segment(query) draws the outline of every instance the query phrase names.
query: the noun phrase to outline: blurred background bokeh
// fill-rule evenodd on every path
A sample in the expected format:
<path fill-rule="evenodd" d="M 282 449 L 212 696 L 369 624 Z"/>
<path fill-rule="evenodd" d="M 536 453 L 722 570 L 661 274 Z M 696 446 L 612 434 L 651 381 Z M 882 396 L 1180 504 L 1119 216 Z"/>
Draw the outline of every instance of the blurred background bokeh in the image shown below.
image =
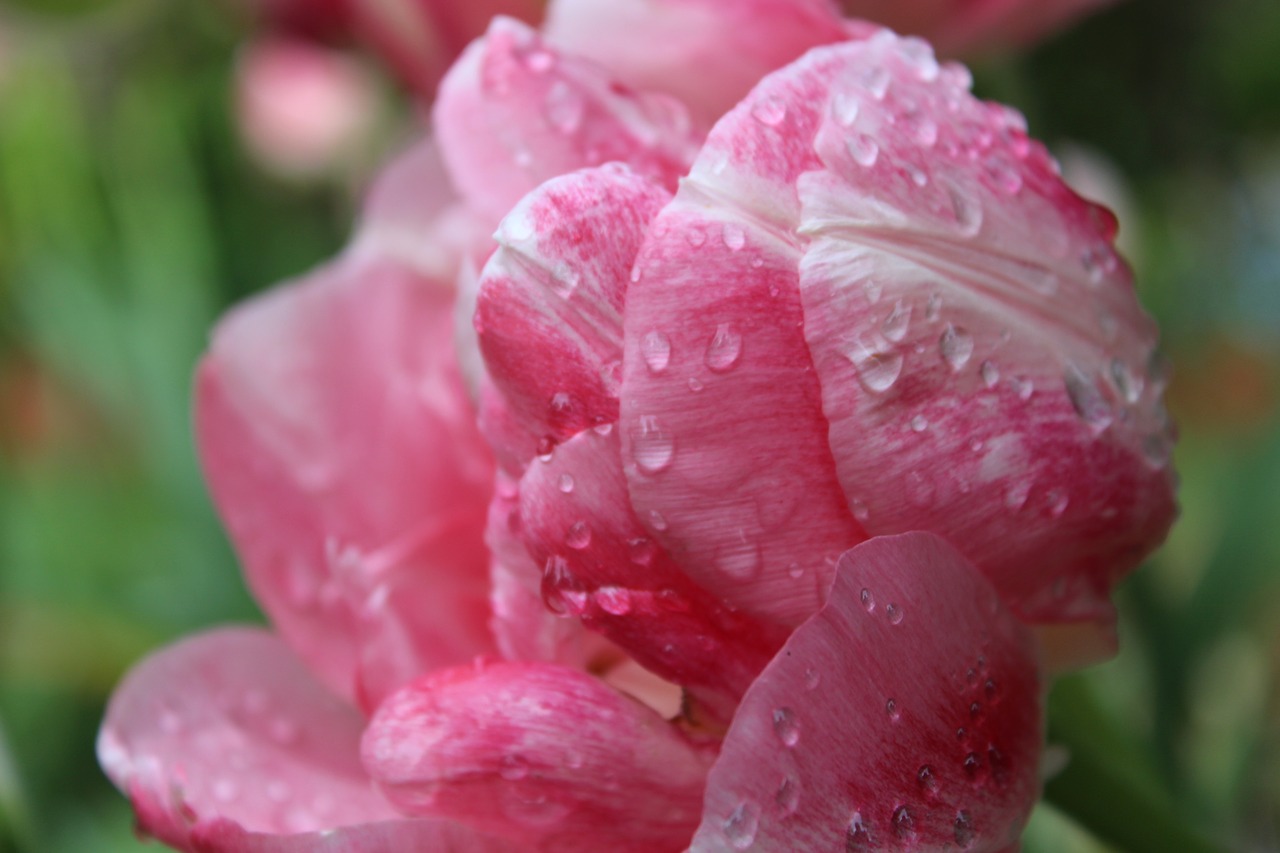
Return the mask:
<path fill-rule="evenodd" d="M 354 51 L 295 51 L 296 43 L 247 42 L 255 28 L 244 11 L 209 0 L 0 0 L 0 852 L 138 850 L 128 806 L 97 769 L 92 744 L 109 690 L 141 654 L 195 628 L 228 621 L 260 621 L 205 494 L 192 449 L 188 401 L 191 369 L 219 312 L 244 295 L 307 269 L 341 247 L 363 178 L 410 131 L 420 111 L 375 61 Z M 1180 425 L 1181 520 L 1163 550 L 1122 588 L 1122 653 L 1117 660 L 1059 683 L 1052 695 L 1047 796 L 1026 836 L 1027 853 L 1123 850 L 1280 850 L 1280 5 L 1273 0 L 1129 0 L 1022 56 L 991 57 L 976 64 L 979 93 L 1021 107 L 1035 135 L 1051 143 L 1073 180 L 1121 211 L 1123 245 L 1138 271 L 1143 300 L 1159 320 L 1174 374 L 1168 402 Z"/>

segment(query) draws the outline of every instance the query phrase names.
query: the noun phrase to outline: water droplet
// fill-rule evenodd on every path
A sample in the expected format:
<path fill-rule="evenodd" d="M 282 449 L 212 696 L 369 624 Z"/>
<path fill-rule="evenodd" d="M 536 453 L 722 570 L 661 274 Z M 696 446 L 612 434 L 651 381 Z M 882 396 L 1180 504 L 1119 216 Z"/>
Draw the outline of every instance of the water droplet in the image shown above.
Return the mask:
<path fill-rule="evenodd" d="M 913 431 L 919 433 L 924 432 L 928 427 L 928 420 L 922 415 L 917 414 L 912 417 L 910 421 L 910 426 Z"/>
<path fill-rule="evenodd" d="M 647 537 L 638 537 L 628 540 L 628 549 L 631 562 L 637 565 L 646 566 L 651 564 L 656 552 L 656 545 Z"/>
<path fill-rule="evenodd" d="M 867 298 L 868 304 L 875 305 L 880 299 L 883 292 L 883 285 L 879 282 L 873 279 L 866 279 L 863 284 L 863 288 Z"/>
<path fill-rule="evenodd" d="M 938 77 L 940 69 L 930 45 L 923 39 L 914 36 L 901 39 L 899 43 L 899 51 L 908 66 L 914 69 L 919 79 L 924 82 L 930 82 Z"/>
<path fill-rule="evenodd" d="M 666 370 L 670 362 L 671 346 L 668 336 L 657 330 L 651 330 L 641 339 L 641 350 L 642 356 L 649 371 L 655 374 L 659 374 Z"/>
<path fill-rule="evenodd" d="M 574 133 L 581 126 L 586 106 L 584 97 L 562 80 L 556 82 L 547 93 L 544 105 L 544 113 L 547 120 L 554 128 L 567 135 Z"/>
<path fill-rule="evenodd" d="M 571 396 L 566 392 L 562 391 L 554 394 L 550 402 L 550 408 L 553 414 L 562 415 L 570 410 L 574 404 Z"/>
<path fill-rule="evenodd" d="M 983 716 L 983 705 L 979 702 L 974 702 L 970 704 L 969 709 L 970 719 L 977 721 Z"/>
<path fill-rule="evenodd" d="M 592 597 L 599 607 L 606 612 L 616 616 L 623 616 L 630 612 L 632 607 L 632 600 L 631 593 L 625 588 L 614 586 L 607 586 L 598 588 Z"/>
<path fill-rule="evenodd" d="M 742 336 L 727 323 L 720 323 L 707 348 L 705 360 L 708 367 L 715 372 L 725 372 L 733 368 L 741 355 L 742 347 Z"/>
<path fill-rule="evenodd" d="M 886 339 L 892 342 L 900 342 L 906 336 L 910 322 L 911 308 L 910 304 L 899 299 L 881 325 L 881 332 Z"/>
<path fill-rule="evenodd" d="M 1013 511 L 1019 510 L 1026 504 L 1032 485 L 1031 480 L 1025 480 L 1010 485 L 1005 496 L 1005 504 L 1007 508 Z"/>
<path fill-rule="evenodd" d="M 787 110 L 786 103 L 774 97 L 766 97 L 757 100 L 752 107 L 751 113 L 756 120 L 769 127 L 776 127 L 785 119 Z"/>
<path fill-rule="evenodd" d="M 1025 402 L 1031 399 L 1034 392 L 1034 385 L 1032 381 L 1025 377 L 1015 377 L 1010 380 L 1010 385 L 1019 399 Z"/>
<path fill-rule="evenodd" d="M 563 493 L 568 494 L 573 492 L 575 485 L 574 478 L 568 472 L 560 475 L 558 482 L 558 488 Z"/>
<path fill-rule="evenodd" d="M 544 74 L 555 66 L 556 59 L 555 54 L 543 48 L 539 48 L 530 51 L 524 55 L 524 62 L 527 68 L 537 74 Z"/>
<path fill-rule="evenodd" d="M 961 187 L 952 184 L 947 187 L 948 195 L 957 228 L 962 236 L 970 237 L 976 235 L 981 228 L 983 217 L 983 212 L 980 200 Z"/>
<path fill-rule="evenodd" d="M 759 814 L 759 807 L 747 799 L 738 804 L 729 816 L 723 823 L 723 829 L 725 836 L 736 850 L 744 850 L 750 847 L 754 841 L 758 830 Z"/>
<path fill-rule="evenodd" d="M 929 183 L 929 175 L 923 170 L 909 163 L 906 167 L 910 178 L 916 187 L 923 188 Z"/>
<path fill-rule="evenodd" d="M 846 92 L 840 92 L 835 95 L 831 103 L 831 113 L 836 122 L 840 125 L 847 128 L 854 124 L 860 111 L 860 101 L 856 95 Z"/>
<path fill-rule="evenodd" d="M 938 126 L 934 120 L 923 114 L 915 114 L 908 117 L 907 122 L 908 131 L 918 145 L 924 148 L 930 148 L 936 144 L 939 131 Z"/>
<path fill-rule="evenodd" d="M 869 613 L 873 612 L 875 609 L 875 602 L 873 594 L 866 587 L 860 590 L 860 600 L 865 610 Z"/>
<path fill-rule="evenodd" d="M 988 700 L 993 699 L 997 691 L 997 686 L 993 679 L 988 679 L 984 685 L 984 694 Z"/>
<path fill-rule="evenodd" d="M 1074 364 L 1068 364 L 1064 372 L 1064 384 L 1073 407 L 1082 420 L 1096 432 L 1101 432 L 1111 425 L 1114 415 L 1110 406 L 1102 396 L 1096 385 Z"/>
<path fill-rule="evenodd" d="M 976 779 L 981 770 L 981 760 L 976 752 L 971 752 L 966 755 L 962 765 L 965 772 L 970 779 Z"/>
<path fill-rule="evenodd" d="M 690 225 L 686 231 L 685 235 L 686 239 L 690 246 L 697 248 L 703 246 L 706 242 L 706 234 L 701 225 Z"/>
<path fill-rule="evenodd" d="M 1069 496 L 1064 490 L 1056 489 L 1051 489 L 1046 494 L 1046 502 L 1052 517 L 1057 518 L 1062 516 L 1065 512 L 1069 504 Z"/>
<path fill-rule="evenodd" d="M 940 318 L 943 302 L 942 298 L 940 293 L 934 292 L 929 297 L 926 305 L 925 320 L 931 322 L 937 321 Z"/>
<path fill-rule="evenodd" d="M 775 803 L 783 817 L 793 815 L 798 807 L 800 796 L 799 786 L 791 777 L 784 777 L 775 794 Z"/>
<path fill-rule="evenodd" d="M 939 339 L 939 351 L 942 357 L 953 371 L 960 371 L 969 360 L 974 350 L 975 345 L 973 337 L 963 328 L 948 324 Z"/>
<path fill-rule="evenodd" d="M 740 250 L 745 246 L 746 240 L 745 230 L 740 226 L 734 223 L 724 223 L 722 230 L 722 238 L 726 247 L 735 252 Z"/>
<path fill-rule="evenodd" d="M 934 770 L 931 765 L 925 764 L 920 767 L 917 773 L 917 780 L 922 790 L 928 793 L 935 793 L 939 787 L 939 783 Z"/>
<path fill-rule="evenodd" d="M 904 360 L 902 354 L 895 351 L 877 351 L 858 343 L 848 357 L 856 369 L 861 383 L 867 390 L 876 393 L 883 393 L 892 388 L 901 374 Z"/>
<path fill-rule="evenodd" d="M 529 773 L 529 768 L 528 764 L 521 756 L 515 755 L 507 755 L 502 758 L 499 772 L 502 778 L 511 781 L 519 781 L 525 779 Z"/>
<path fill-rule="evenodd" d="M 975 841 L 976 832 L 971 815 L 968 811 L 962 810 L 956 813 L 954 824 L 954 838 L 956 843 L 962 847 L 967 848 Z"/>
<path fill-rule="evenodd" d="M 891 79 L 889 71 L 885 68 L 880 66 L 874 66 L 863 70 L 859 76 L 859 81 L 876 100 L 882 100 L 887 93 Z"/>
<path fill-rule="evenodd" d="M 603 436 L 607 436 L 612 432 L 613 426 L 613 422 L 603 422 L 592 427 L 593 431 L 598 435 Z"/>
<path fill-rule="evenodd" d="M 998 384 L 1000 376 L 998 367 L 991 360 L 985 360 L 981 363 L 980 370 L 980 374 L 985 387 L 989 388 L 993 388 Z"/>
<path fill-rule="evenodd" d="M 716 566 L 722 572 L 738 580 L 748 580 L 756 576 L 761 564 L 761 560 L 758 546 L 754 543 L 742 539 L 722 546 L 717 550 L 716 559 Z"/>
<path fill-rule="evenodd" d="M 1143 454 L 1148 464 L 1155 470 L 1160 470 L 1166 467 L 1172 455 L 1172 440 L 1167 433 L 1158 432 L 1147 435 L 1143 441 Z"/>
<path fill-rule="evenodd" d="M 860 853 L 874 849 L 874 841 L 868 823 L 859 812 L 855 812 L 851 818 L 845 834 L 845 845 L 846 853 Z"/>
<path fill-rule="evenodd" d="M 847 142 L 847 147 L 853 159 L 861 166 L 869 168 L 876 164 L 880 151 L 879 146 L 875 139 L 868 134 L 858 133 L 849 138 Z"/>
<path fill-rule="evenodd" d="M 649 520 L 650 526 L 654 531 L 662 532 L 668 530 L 668 523 L 663 515 L 658 510 L 649 510 Z"/>
<path fill-rule="evenodd" d="M 891 602 L 885 606 L 885 613 L 886 617 L 891 624 L 897 625 L 902 623 L 904 616 L 904 612 L 899 606 Z"/>
<path fill-rule="evenodd" d="M 552 436 L 544 436 L 538 440 L 535 450 L 535 454 L 539 461 L 543 463 L 548 463 L 552 461 L 556 444 L 556 439 Z"/>
<path fill-rule="evenodd" d="M 633 433 L 632 451 L 637 466 L 644 472 L 650 474 L 660 473 L 671 465 L 675 452 L 675 443 L 673 437 L 660 428 L 655 416 L 641 416 Z"/>
<path fill-rule="evenodd" d="M 781 707 L 774 710 L 772 716 L 774 731 L 783 744 L 788 747 L 795 747 L 799 740 L 799 728 L 793 709 L 786 707 Z"/>
<path fill-rule="evenodd" d="M 900 720 L 901 716 L 894 699 L 888 699 L 885 706 L 887 714 L 892 722 L 897 722 Z"/>
<path fill-rule="evenodd" d="M 815 669 L 811 667 L 806 669 L 805 676 L 805 683 L 806 689 L 811 691 L 816 689 L 819 685 L 821 681 L 821 674 Z"/>
<path fill-rule="evenodd" d="M 1114 383 L 1124 400 L 1130 404 L 1136 403 L 1142 395 L 1144 384 L 1144 380 L 1128 368 L 1126 364 L 1119 358 L 1113 358 L 1109 365 L 1109 372 Z"/>
<path fill-rule="evenodd" d="M 789 577 L 798 580 L 804 575 L 804 567 L 799 562 L 793 562 L 788 567 L 787 572 Z"/>
<path fill-rule="evenodd" d="M 900 839 L 907 839 L 915 836 L 915 821 L 907 806 L 903 805 L 896 808 L 892 814 L 891 823 L 895 835 Z"/>
<path fill-rule="evenodd" d="M 851 509 L 856 520 L 864 523 L 870 519 L 870 510 L 867 504 L 863 501 L 859 499 L 854 499 L 851 503 Z"/>
<path fill-rule="evenodd" d="M 576 550 L 582 550 L 586 548 L 590 545 L 592 537 L 590 528 L 585 521 L 578 521 L 573 524 L 566 533 L 565 540 L 566 545 Z"/>

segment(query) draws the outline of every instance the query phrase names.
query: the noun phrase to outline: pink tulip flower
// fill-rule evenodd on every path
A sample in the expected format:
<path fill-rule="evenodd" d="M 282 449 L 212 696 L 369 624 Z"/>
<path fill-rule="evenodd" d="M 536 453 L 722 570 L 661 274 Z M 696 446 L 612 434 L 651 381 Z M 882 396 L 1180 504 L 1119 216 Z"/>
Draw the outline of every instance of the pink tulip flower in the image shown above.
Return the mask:
<path fill-rule="evenodd" d="M 1161 540 L 1173 514 L 1169 426 L 1159 402 L 1163 380 L 1151 359 L 1156 335 L 1113 248 L 1115 220 L 1070 191 L 1012 111 L 973 99 L 962 67 L 938 64 L 925 42 L 838 19 L 826 4 L 759 0 L 759 16 L 706 2 L 692 31 L 661 15 L 627 19 L 635 34 L 678 34 L 677 57 L 726 56 L 695 104 L 681 100 L 702 65 L 673 74 L 634 56 L 595 62 L 513 20 L 496 20 L 444 79 L 434 111 L 436 139 L 415 149 L 379 180 L 352 245 L 333 263 L 237 308 L 220 326 L 196 379 L 200 458 L 252 588 L 275 629 L 218 629 L 166 648 L 134 668 L 112 700 L 98 745 L 103 768 L 132 799 L 143 830 L 180 849 L 208 851 L 641 851 L 1012 850 L 1038 794 L 1045 667 L 1107 651 L 1110 585 Z"/>

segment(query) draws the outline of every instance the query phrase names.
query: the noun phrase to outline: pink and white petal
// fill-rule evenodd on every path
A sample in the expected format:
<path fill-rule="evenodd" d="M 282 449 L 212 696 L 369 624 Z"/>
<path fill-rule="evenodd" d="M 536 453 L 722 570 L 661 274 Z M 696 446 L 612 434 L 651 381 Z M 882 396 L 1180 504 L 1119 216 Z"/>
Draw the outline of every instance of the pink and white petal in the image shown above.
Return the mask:
<path fill-rule="evenodd" d="M 1162 539 L 1175 513 L 1168 457 L 1172 430 L 1160 400 L 1164 381 L 1152 368 L 1157 332 L 1136 299 L 1129 270 L 1114 252 L 1115 221 L 1107 212 L 1080 199 L 1062 183 L 1042 146 L 1027 139 L 1020 115 L 969 96 L 967 71 L 955 65 L 940 69 L 920 44 L 884 33 L 862 42 L 821 50 L 845 62 L 825 97 L 831 105 L 813 143 L 824 165 L 798 178 L 802 233 L 809 241 L 801 266 L 804 329 L 819 379 L 840 481 L 859 520 L 874 535 L 927 528 L 961 544 L 1019 615 L 1034 622 L 1095 621 L 1110 619 L 1109 587 Z"/>
<path fill-rule="evenodd" d="M 697 146 L 684 107 L 667 96 L 632 92 L 616 83 L 606 70 L 594 63 L 556 52 L 530 29 L 512 19 L 495 19 L 485 37 L 470 46 L 443 81 L 433 117 L 446 163 L 462 195 L 473 208 L 491 221 L 498 221 L 518 200 L 545 180 L 584 167 L 619 160 L 670 189 L 686 171 Z"/>
<path fill-rule="evenodd" d="M 606 65 L 622 82 L 636 88 L 665 92 L 682 100 L 705 128 L 736 104 L 763 75 L 793 60 L 814 46 L 842 40 L 847 37 L 838 11 L 830 0 L 755 0 L 731 2 L 720 0 L 618 0 L 605 4 L 583 0 L 554 0 L 549 7 L 544 29 L 550 42 L 565 50 Z"/>
<path fill-rule="evenodd" d="M 442 161 L 438 143 L 426 135 L 407 147 L 384 166 L 367 191 L 353 242 L 347 253 L 397 258 L 415 269 L 423 276 L 444 285 L 451 285 L 468 262 L 478 269 L 492 249 L 492 225 L 462 203 Z"/>
<path fill-rule="evenodd" d="M 932 534 L 915 533 L 872 539 L 843 554 L 829 601 L 817 615 L 798 629 L 746 695 L 709 776 L 703 820 L 691 848 L 696 853 L 735 850 L 852 850 L 965 849 L 996 852 L 1014 843 L 1038 795 L 1042 695 L 1033 637 L 1001 603 L 995 589 L 954 548 Z"/>
<path fill-rule="evenodd" d="M 250 850 L 249 833 L 292 835 L 387 821 L 404 822 L 374 789 L 360 762 L 359 743 L 365 721 L 356 710 L 326 691 L 279 639 L 257 628 L 223 628 L 183 640 L 139 662 L 119 685 L 109 704 L 97 746 L 100 763 L 112 781 L 134 801 L 140 829 L 169 844 L 188 850 Z"/>
<path fill-rule="evenodd" d="M 330 686 L 342 696 L 376 702 L 379 693 L 426 670 L 490 652 L 487 562 L 482 536 L 493 473 L 489 454 L 475 427 L 471 405 L 459 380 L 452 346 L 449 290 L 390 260 L 353 255 L 237 307 L 219 326 L 197 376 L 197 436 L 201 459 L 215 501 L 243 563 L 250 587 L 283 636 Z M 386 640 L 400 648 L 395 671 L 372 674 L 361 686 L 363 663 Z"/>
<path fill-rule="evenodd" d="M 549 461 L 534 463 L 519 485 L 523 535 L 536 564 L 543 565 L 543 594 L 549 605 L 561 614 L 578 618 L 608 638 L 643 666 L 663 678 L 689 689 L 703 710 L 716 720 L 728 721 L 743 692 L 781 644 L 786 632 L 733 610 L 691 580 L 642 527 L 629 502 L 616 432 L 584 431 L 557 448 Z"/>
<path fill-rule="evenodd" d="M 665 190 L 621 165 L 613 164 L 552 179 L 525 197 L 504 220 L 496 235 L 500 247 L 482 271 L 475 321 L 488 374 L 522 424 L 552 446 L 587 428 L 616 421 L 622 354 L 622 311 L 632 266 L 650 220 L 670 197 Z"/>
<path fill-rule="evenodd" d="M 444 817 L 493 835 L 522 841 L 531 847 L 567 851 L 655 851 L 683 849 L 697 823 L 707 767 L 713 757 L 709 748 L 696 746 L 649 709 L 579 670 L 542 663 L 480 663 L 433 674 L 392 696 L 374 715 L 364 737 L 362 751 L 366 767 L 388 799 L 407 815 Z"/>
<path fill-rule="evenodd" d="M 804 76 L 795 77 L 773 76 L 715 127 L 690 177 L 653 224 L 627 295 L 621 421 L 624 463 L 634 503 L 643 521 L 656 513 L 667 522 L 664 528 L 648 527 L 698 584 L 737 607 L 785 625 L 797 625 L 818 608 L 830 583 L 836 556 L 866 537 L 850 514 L 834 472 L 820 390 L 804 335 L 798 283 L 799 248 L 792 230 L 798 209 L 792 184 L 807 159 L 820 166 L 811 148 L 796 143 L 796 134 L 819 123 L 805 96 L 821 88 Z"/>
<path fill-rule="evenodd" d="M 499 471 L 494 496 L 490 506 L 485 538 L 491 554 L 491 580 L 492 628 L 499 652 L 505 659 L 556 663 L 585 669 L 598 650 L 595 638 L 587 634 L 580 623 L 552 613 L 543 600 L 541 567 L 530 554 L 523 540 L 518 483 Z"/>

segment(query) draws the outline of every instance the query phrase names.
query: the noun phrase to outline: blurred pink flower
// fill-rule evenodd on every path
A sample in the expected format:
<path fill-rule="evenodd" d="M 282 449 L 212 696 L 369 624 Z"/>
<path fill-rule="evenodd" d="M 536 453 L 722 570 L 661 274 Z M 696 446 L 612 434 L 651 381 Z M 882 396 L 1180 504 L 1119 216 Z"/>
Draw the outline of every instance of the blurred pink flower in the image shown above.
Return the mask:
<path fill-rule="evenodd" d="M 433 110 L 436 139 L 411 150 L 378 181 L 352 245 L 328 266 L 240 306 L 219 326 L 196 382 L 200 457 L 251 586 L 276 630 L 224 629 L 181 642 L 138 665 L 114 696 L 98 745 L 104 768 L 134 802 L 142 829 L 183 850 L 661 850 L 1012 849 L 1037 795 L 1044 668 L 1107 652 L 1110 584 L 1161 539 L 1173 513 L 1161 376 L 1149 369 L 1155 334 L 1113 249 L 1114 219 L 1070 192 L 1013 111 L 973 99 L 963 67 L 938 64 L 926 43 L 842 20 L 817 0 L 753 0 L 749 7 L 690 0 L 639 17 L 625 2 L 614 7 L 637 44 L 671 44 L 679 71 L 637 52 L 587 60 L 568 47 L 592 42 L 553 8 L 546 37 L 511 19 L 496 20 L 445 77 Z M 618 28 L 599 14 L 601 45 Z"/>
<path fill-rule="evenodd" d="M 267 36 L 246 44 L 241 50 L 236 71 L 236 123 L 248 152 L 268 171 L 290 178 L 311 177 L 343 171 L 371 140 L 378 113 L 378 92 L 374 77 L 348 53 L 308 41 Z"/>

